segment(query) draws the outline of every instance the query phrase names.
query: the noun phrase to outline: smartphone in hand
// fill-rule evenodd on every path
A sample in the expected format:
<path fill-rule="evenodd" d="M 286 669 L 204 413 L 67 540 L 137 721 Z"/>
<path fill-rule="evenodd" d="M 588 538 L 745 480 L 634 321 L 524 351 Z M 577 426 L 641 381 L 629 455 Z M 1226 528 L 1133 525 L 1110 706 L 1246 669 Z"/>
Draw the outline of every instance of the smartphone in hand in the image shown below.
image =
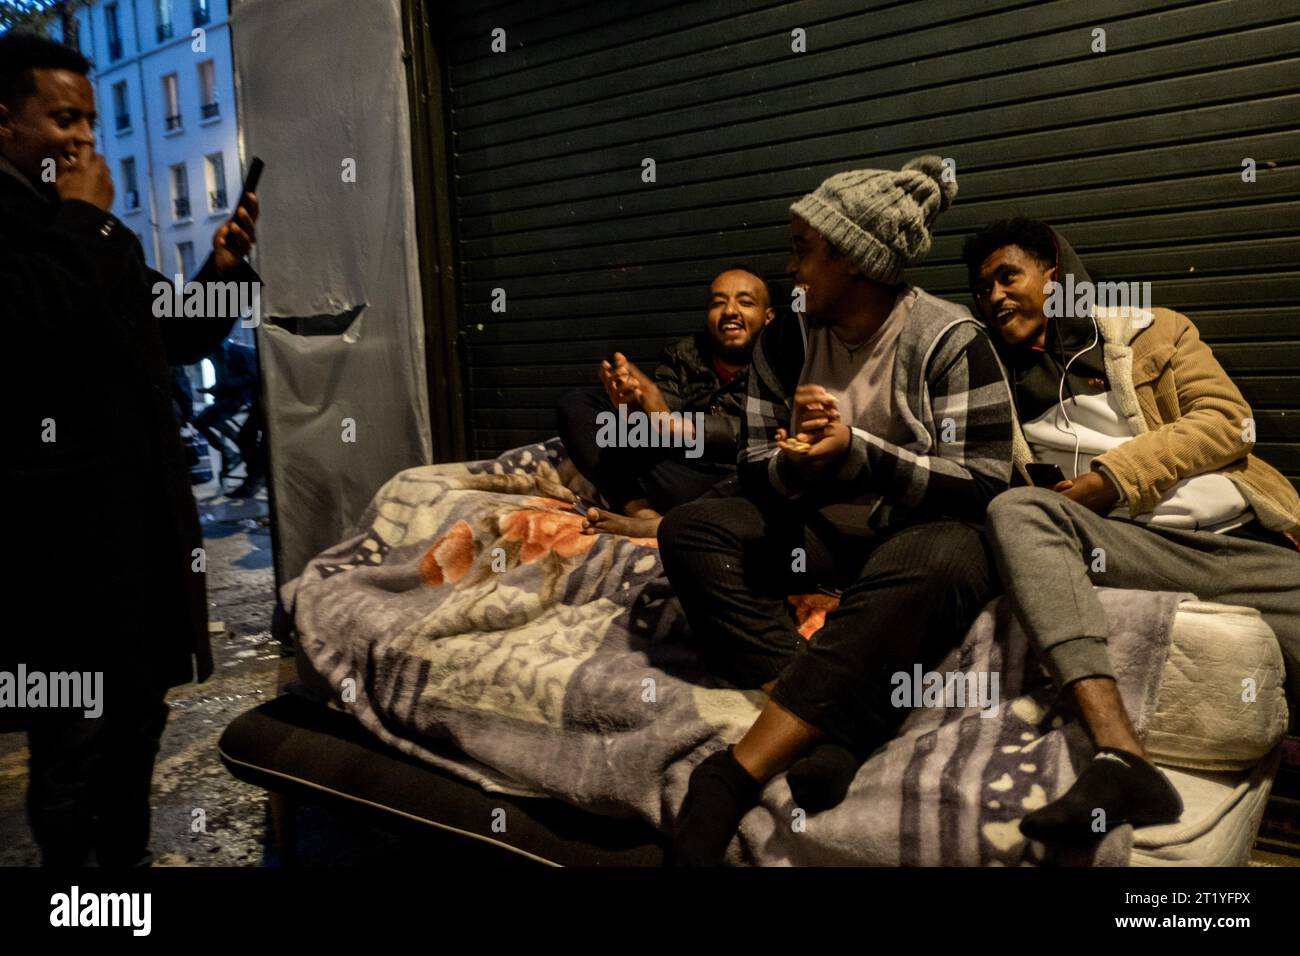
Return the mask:
<path fill-rule="evenodd" d="M 1045 487 L 1050 489 L 1061 482 L 1067 479 L 1058 465 L 1039 462 L 1033 462 L 1026 465 L 1026 470 L 1030 479 L 1035 487 Z"/>
<path fill-rule="evenodd" d="M 261 158 L 254 156 L 251 162 L 248 173 L 242 185 L 236 207 L 236 212 L 249 193 L 255 193 L 265 165 Z"/>

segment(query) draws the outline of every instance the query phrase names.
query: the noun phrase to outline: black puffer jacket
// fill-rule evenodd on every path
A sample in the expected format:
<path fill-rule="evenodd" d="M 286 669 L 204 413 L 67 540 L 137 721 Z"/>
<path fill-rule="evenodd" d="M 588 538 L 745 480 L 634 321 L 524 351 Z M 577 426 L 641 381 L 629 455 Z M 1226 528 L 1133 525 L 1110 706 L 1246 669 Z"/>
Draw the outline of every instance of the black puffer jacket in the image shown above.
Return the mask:
<path fill-rule="evenodd" d="M 735 470 L 740 422 L 746 394 L 748 367 L 740 369 L 729 383 L 723 383 L 713 365 L 713 353 L 707 333 L 701 331 L 678 340 L 663 349 L 654 377 L 670 410 L 705 414 L 703 460 Z"/>

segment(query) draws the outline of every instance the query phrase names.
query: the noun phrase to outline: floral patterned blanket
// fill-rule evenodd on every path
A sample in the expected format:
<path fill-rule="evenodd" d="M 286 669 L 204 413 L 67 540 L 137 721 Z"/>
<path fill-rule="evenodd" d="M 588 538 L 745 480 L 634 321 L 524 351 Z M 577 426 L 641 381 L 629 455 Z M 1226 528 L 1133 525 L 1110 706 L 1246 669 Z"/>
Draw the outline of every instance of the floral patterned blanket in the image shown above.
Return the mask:
<path fill-rule="evenodd" d="M 682 613 L 661 568 L 654 541 L 580 534 L 582 518 L 567 503 L 573 491 L 590 492 L 556 438 L 485 461 L 409 469 L 380 488 L 353 536 L 318 556 L 287 589 L 304 656 L 342 704 L 382 741 L 493 789 L 552 796 L 598 814 L 640 818 L 670 833 L 692 768 L 711 752 L 739 739 L 758 713 L 764 695 L 723 686 L 699 669 Z M 1130 828 L 1117 827 L 1091 850 L 1058 857 L 1020 837 L 1018 818 L 1065 791 L 1086 748 L 1079 730 L 1052 710 L 1054 695 L 1004 604 L 986 607 L 962 644 L 936 669 L 1001 672 L 1001 702 L 994 717 L 980 717 L 979 707 L 918 707 L 898 737 L 865 763 L 843 805 L 810 818 L 794 805 L 783 774 L 766 785 L 762 805 L 747 815 L 729 852 L 730 862 L 763 864 L 998 865 L 1051 862 L 1126 864 L 1131 844 Z M 1121 689 L 1140 731 L 1153 707 L 1177 595 L 1103 590 Z M 833 601 L 817 595 L 795 601 L 806 636 L 813 634 Z M 450 741 L 466 759 L 448 760 L 431 741 Z"/>

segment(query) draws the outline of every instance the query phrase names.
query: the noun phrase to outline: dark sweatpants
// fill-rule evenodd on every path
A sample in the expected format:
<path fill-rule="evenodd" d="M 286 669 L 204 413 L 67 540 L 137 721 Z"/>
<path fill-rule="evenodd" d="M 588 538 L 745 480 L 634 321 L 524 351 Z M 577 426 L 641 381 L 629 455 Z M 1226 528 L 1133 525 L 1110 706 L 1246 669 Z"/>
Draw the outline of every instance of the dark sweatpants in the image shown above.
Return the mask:
<path fill-rule="evenodd" d="M 28 728 L 29 759 L 28 818 L 45 866 L 83 866 L 93 862 L 106 867 L 135 866 L 150 862 L 150 794 L 153 769 L 169 709 L 164 700 L 165 690 L 138 690 L 104 702 L 104 712 L 97 718 L 87 718 L 78 712 L 50 712 L 39 716 Z"/>
<path fill-rule="evenodd" d="M 772 700 L 863 757 L 893 735 L 909 710 L 891 707 L 892 676 L 919 663 L 928 670 L 958 643 L 997 588 L 992 562 L 978 528 L 960 521 L 942 520 L 912 526 L 883 539 L 841 535 L 819 516 L 772 504 L 766 510 L 747 497 L 702 499 L 667 513 L 659 529 L 660 555 L 711 673 L 750 689 L 777 678 Z M 784 597 L 793 593 L 812 593 L 819 584 L 843 589 L 841 603 L 810 642 L 801 637 Z M 793 548 L 806 549 L 806 571 L 793 571 Z"/>
<path fill-rule="evenodd" d="M 662 514 L 682 503 L 697 499 L 716 484 L 734 474 L 734 468 L 703 460 L 685 458 L 684 448 L 646 448 L 600 447 L 596 442 L 597 431 L 596 416 L 601 412 L 611 411 L 612 407 L 603 388 L 577 390 L 562 397 L 557 407 L 559 433 L 567 452 L 580 473 L 592 483 L 614 511 L 621 513 L 627 502 L 643 498 L 649 500 L 653 508 Z"/>

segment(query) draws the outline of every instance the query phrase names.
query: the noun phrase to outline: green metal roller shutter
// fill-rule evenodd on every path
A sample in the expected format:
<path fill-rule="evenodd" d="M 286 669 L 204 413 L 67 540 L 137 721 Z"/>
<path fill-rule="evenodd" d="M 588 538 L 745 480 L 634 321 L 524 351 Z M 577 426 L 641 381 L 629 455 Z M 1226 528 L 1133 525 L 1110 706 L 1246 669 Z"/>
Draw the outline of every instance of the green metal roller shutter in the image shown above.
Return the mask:
<path fill-rule="evenodd" d="M 924 151 L 956 160 L 961 195 L 938 224 L 933 254 L 910 278 L 930 290 L 967 303 L 959 252 L 964 236 L 994 218 L 1021 213 L 1056 224 L 1106 279 L 1152 281 L 1155 302 L 1190 314 L 1257 411 L 1260 453 L 1295 480 L 1300 479 L 1300 204 L 1300 7 L 1263 0 L 1089 0 L 912 0 L 563 2 L 530 0 L 483 9 L 481 4 L 453 3 L 444 38 L 453 156 L 461 334 L 466 368 L 471 452 L 477 457 L 554 434 L 553 403 L 565 390 L 594 382 L 594 364 L 616 345 L 640 362 L 651 362 L 664 341 L 700 326 L 707 281 L 727 263 L 745 259 L 776 276 L 783 270 L 790 202 L 833 172 L 856 166 L 893 167 Z M 806 30 L 807 53 L 791 52 L 794 29 Z M 642 183 L 642 160 L 655 159 L 657 182 Z M 495 28 L 506 30 L 506 53 L 490 52 Z M 1241 179 L 1245 158 L 1256 160 L 1256 182 Z M 1094 29 L 1105 29 L 1106 53 L 1093 52 Z M 507 294 L 504 314 L 490 308 L 497 288 Z"/>

